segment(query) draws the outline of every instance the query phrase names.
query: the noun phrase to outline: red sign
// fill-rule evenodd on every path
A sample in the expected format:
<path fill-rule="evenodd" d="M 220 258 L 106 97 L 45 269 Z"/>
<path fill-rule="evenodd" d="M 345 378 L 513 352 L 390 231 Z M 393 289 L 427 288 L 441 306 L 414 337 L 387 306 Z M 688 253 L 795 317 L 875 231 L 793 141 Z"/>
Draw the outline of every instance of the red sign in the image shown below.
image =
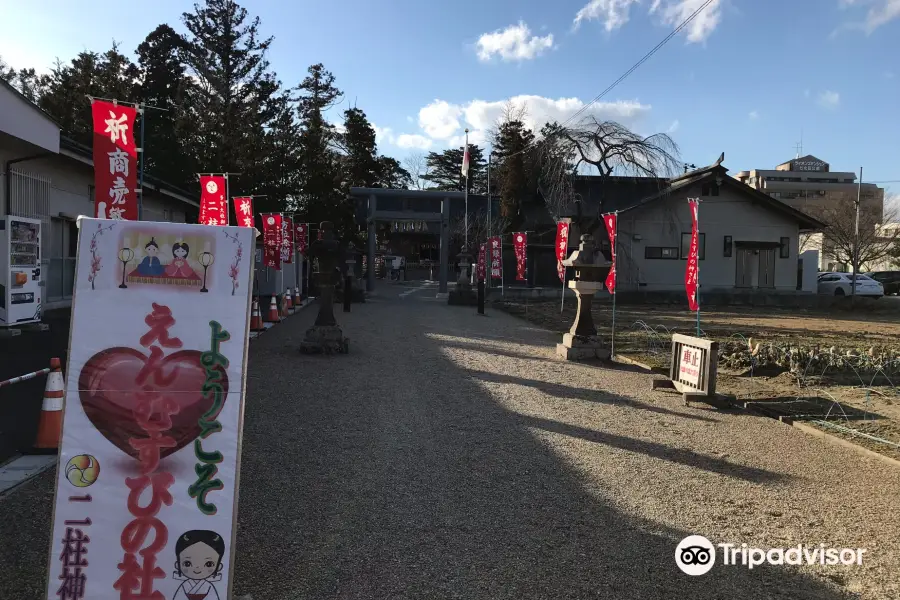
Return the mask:
<path fill-rule="evenodd" d="M 91 106 L 93 122 L 93 157 L 95 172 L 95 217 L 105 219 L 130 220 L 138 220 L 137 179 L 137 150 L 133 133 L 133 126 L 137 110 L 133 107 L 120 105 L 94 99 Z"/>
<path fill-rule="evenodd" d="M 610 241 L 611 255 L 611 266 L 605 283 L 606 287 L 610 294 L 614 294 L 616 285 L 616 248 L 617 226 L 617 214 L 613 213 L 604 215 L 604 220 Z"/>
<path fill-rule="evenodd" d="M 273 268 L 277 270 L 281 270 L 280 250 L 282 243 L 282 216 L 279 214 L 266 214 L 262 215 L 264 252 L 263 262 L 266 267 Z"/>
<path fill-rule="evenodd" d="M 569 227 L 568 223 L 561 222 L 557 223 L 556 249 L 557 264 L 560 281 L 565 282 L 565 266 L 563 266 L 562 261 L 567 258 Z"/>
<path fill-rule="evenodd" d="M 295 223 L 295 239 L 299 252 L 305 255 L 308 248 L 308 237 L 309 223 Z"/>
<path fill-rule="evenodd" d="M 323 240 L 324 230 L 320 229 L 319 228 L 317 239 L 319 240 Z"/>
<path fill-rule="evenodd" d="M 490 273 L 492 279 L 502 279 L 502 246 L 500 236 L 488 238 L 488 243 L 490 250 Z"/>
<path fill-rule="evenodd" d="M 226 180 L 224 176 L 218 175 L 200 175 L 201 194 L 199 223 L 204 225 L 225 226 L 229 225 L 229 214 L 226 193 Z"/>
<path fill-rule="evenodd" d="M 290 217 L 282 216 L 282 233 L 281 256 L 281 261 L 286 264 L 292 264 L 294 251 L 294 228 L 292 219 Z"/>
<path fill-rule="evenodd" d="M 513 234 L 513 242 L 516 259 L 517 270 L 516 275 L 516 281 L 526 281 L 526 264 L 527 242 L 527 234 L 523 232 Z"/>
<path fill-rule="evenodd" d="M 249 227 L 254 227 L 253 201 L 252 197 L 235 197 L 233 199 L 238 226 Z"/>
<path fill-rule="evenodd" d="M 479 249 L 478 257 L 477 268 L 476 274 L 479 281 L 484 281 L 486 278 L 486 264 L 487 244 L 482 243 L 484 244 L 480 244 Z"/>
<path fill-rule="evenodd" d="M 699 274 L 699 266 L 698 262 L 699 256 L 698 214 L 699 204 L 699 199 L 693 199 L 689 198 L 688 202 L 691 214 L 692 222 L 691 242 L 685 276 L 685 288 L 691 312 L 699 310 L 698 286 Z"/>

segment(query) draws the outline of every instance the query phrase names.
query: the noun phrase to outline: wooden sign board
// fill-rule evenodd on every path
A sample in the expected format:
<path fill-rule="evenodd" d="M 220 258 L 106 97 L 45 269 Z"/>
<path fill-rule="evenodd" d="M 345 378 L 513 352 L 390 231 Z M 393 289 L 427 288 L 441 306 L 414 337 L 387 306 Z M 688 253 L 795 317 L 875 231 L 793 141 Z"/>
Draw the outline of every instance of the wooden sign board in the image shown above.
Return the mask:
<path fill-rule="evenodd" d="M 710 340 L 677 334 L 672 335 L 672 350 L 670 366 L 670 379 L 676 390 L 686 395 L 697 396 L 715 396 L 718 350 L 718 343 Z"/>

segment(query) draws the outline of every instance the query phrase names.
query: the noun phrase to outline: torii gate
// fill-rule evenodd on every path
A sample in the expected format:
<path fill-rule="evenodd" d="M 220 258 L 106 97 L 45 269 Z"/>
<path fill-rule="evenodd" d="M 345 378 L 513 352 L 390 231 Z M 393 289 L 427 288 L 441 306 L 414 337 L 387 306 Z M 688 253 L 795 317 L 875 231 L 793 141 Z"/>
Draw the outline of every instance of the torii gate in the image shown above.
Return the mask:
<path fill-rule="evenodd" d="M 450 200 L 464 200 L 464 192 L 418 190 L 404 190 L 380 188 L 364 188 L 354 187 L 349 191 L 352 198 L 363 198 L 367 200 L 366 222 L 367 226 L 367 277 L 366 288 L 369 292 L 374 291 L 375 282 L 376 222 L 381 221 L 390 221 L 411 220 L 440 223 L 440 264 L 438 297 L 447 297 L 447 290 L 449 260 L 450 226 Z M 441 212 L 423 212 L 408 210 L 378 210 L 378 198 L 403 198 L 415 200 L 430 199 L 441 199 Z"/>

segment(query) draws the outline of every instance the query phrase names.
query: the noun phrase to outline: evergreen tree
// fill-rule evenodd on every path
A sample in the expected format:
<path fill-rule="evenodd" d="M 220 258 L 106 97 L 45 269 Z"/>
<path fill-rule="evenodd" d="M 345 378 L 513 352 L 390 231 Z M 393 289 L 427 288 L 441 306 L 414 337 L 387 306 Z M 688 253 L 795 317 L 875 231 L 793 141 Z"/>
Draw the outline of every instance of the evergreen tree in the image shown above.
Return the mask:
<path fill-rule="evenodd" d="M 386 156 L 381 156 L 377 158 L 378 166 L 378 177 L 376 187 L 392 189 L 410 189 L 413 184 L 412 176 L 396 159 Z"/>
<path fill-rule="evenodd" d="M 360 187 L 373 187 L 377 184 L 380 174 L 380 165 L 378 161 L 375 131 L 362 110 L 357 107 L 344 111 L 344 132 L 338 136 L 339 145 L 345 153 L 343 160 L 344 164 L 344 181 L 347 188 L 355 186 Z"/>
<path fill-rule="evenodd" d="M 422 178 L 432 183 L 436 190 L 463 191 L 465 187 L 465 179 L 461 172 L 464 153 L 464 146 L 457 149 L 447 149 L 440 153 L 430 151 L 426 157 L 428 173 Z M 486 193 L 486 163 L 482 150 L 478 145 L 470 144 L 469 149 L 470 161 L 468 179 L 469 193 Z"/>
<path fill-rule="evenodd" d="M 508 218 L 513 227 L 517 227 L 522 204 L 532 197 L 532 192 L 536 187 L 536 180 L 531 148 L 535 136 L 520 120 L 511 120 L 501 124 L 497 132 L 492 155 L 492 179 L 491 186 L 493 190 L 499 190 L 501 216 Z"/>

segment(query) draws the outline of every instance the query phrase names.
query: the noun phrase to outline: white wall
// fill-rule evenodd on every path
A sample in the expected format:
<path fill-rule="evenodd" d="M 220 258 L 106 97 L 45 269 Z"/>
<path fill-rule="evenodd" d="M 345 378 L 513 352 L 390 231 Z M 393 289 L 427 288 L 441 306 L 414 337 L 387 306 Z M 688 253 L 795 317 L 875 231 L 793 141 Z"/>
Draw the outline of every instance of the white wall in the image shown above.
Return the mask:
<path fill-rule="evenodd" d="M 60 141 L 59 128 L 52 120 L 33 105 L 11 89 L 5 83 L 0 83 L 0 131 L 33 145 L 31 153 L 42 150 L 58 153 Z"/>
<path fill-rule="evenodd" d="M 798 224 L 792 219 L 761 204 L 755 204 L 746 196 L 726 186 L 721 186 L 720 196 L 702 197 L 699 212 L 699 232 L 705 234 L 705 259 L 699 262 L 701 288 L 707 291 L 735 288 L 737 248 L 733 248 L 731 257 L 724 257 L 724 236 L 732 236 L 733 242 L 779 242 L 781 237 L 789 237 L 789 258 L 781 258 L 777 248 L 775 258 L 775 289 L 796 291 L 798 250 Z M 691 219 L 686 198 L 700 196 L 698 188 L 680 190 L 673 196 L 651 203 L 647 207 L 623 213 L 619 217 L 619 262 L 621 286 L 626 289 L 653 290 L 683 290 L 686 259 L 645 259 L 645 247 L 668 247 L 681 248 L 682 233 L 691 233 Z M 641 236 L 640 240 L 633 239 L 635 234 Z"/>

